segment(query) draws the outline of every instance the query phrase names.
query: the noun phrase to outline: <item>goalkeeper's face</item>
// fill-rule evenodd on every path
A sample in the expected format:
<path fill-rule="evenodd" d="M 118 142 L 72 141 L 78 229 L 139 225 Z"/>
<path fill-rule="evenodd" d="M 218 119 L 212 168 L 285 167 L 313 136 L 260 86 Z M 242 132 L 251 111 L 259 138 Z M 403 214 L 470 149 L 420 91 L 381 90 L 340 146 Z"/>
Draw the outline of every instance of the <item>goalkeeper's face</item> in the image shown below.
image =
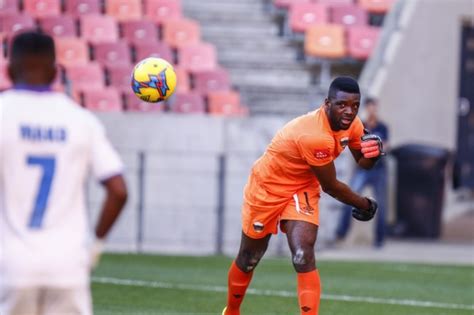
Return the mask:
<path fill-rule="evenodd" d="M 338 91 L 334 98 L 327 98 L 325 101 L 325 108 L 332 130 L 336 131 L 349 129 L 358 112 L 360 104 L 360 94 L 348 93 L 342 91 Z"/>

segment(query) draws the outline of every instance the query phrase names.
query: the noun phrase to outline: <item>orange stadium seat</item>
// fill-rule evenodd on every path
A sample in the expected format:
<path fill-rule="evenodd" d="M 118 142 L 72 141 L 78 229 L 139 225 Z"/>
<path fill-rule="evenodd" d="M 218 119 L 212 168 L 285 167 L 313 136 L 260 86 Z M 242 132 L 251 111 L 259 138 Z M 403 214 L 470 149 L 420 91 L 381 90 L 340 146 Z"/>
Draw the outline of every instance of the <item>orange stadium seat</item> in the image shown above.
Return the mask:
<path fill-rule="evenodd" d="M 135 43 L 134 48 L 135 53 L 135 57 L 134 61 L 137 62 L 145 58 L 152 57 L 156 57 L 161 58 L 173 63 L 173 54 L 171 48 L 166 43 L 160 42 L 145 42 L 141 43 Z"/>
<path fill-rule="evenodd" d="M 240 96 L 238 92 L 232 91 L 215 91 L 217 92 L 212 92 L 208 94 L 208 103 L 209 113 L 215 115 L 233 115 L 240 116 L 243 111 L 240 105 Z"/>
<path fill-rule="evenodd" d="M 383 14 L 388 12 L 389 11 L 396 0 L 358 0 L 359 5 L 368 11 L 372 13 Z"/>
<path fill-rule="evenodd" d="M 304 33 L 310 26 L 318 24 L 326 24 L 329 20 L 329 16 L 327 6 L 315 3 L 297 3 L 290 6 L 289 15 L 289 26 L 291 30 L 296 33 Z"/>
<path fill-rule="evenodd" d="M 69 65 L 65 67 L 66 77 L 69 82 L 73 91 L 79 91 L 103 89 L 105 85 L 104 74 L 100 65 L 94 62 L 91 62 L 84 65 Z"/>
<path fill-rule="evenodd" d="M 368 14 L 366 10 L 358 6 L 352 5 L 347 6 L 336 6 L 331 9 L 331 23 L 341 24 L 347 27 L 368 25 Z"/>
<path fill-rule="evenodd" d="M 6 13 L 1 17 L 0 22 L 0 29 L 4 34 L 11 35 L 21 30 L 35 27 L 35 21 L 30 15 L 26 14 L 10 13 Z"/>
<path fill-rule="evenodd" d="M 138 21 L 127 21 L 121 23 L 122 36 L 130 43 L 153 42 L 158 41 L 158 30 L 156 26 L 150 21 L 146 19 L 143 19 Z"/>
<path fill-rule="evenodd" d="M 371 54 L 377 42 L 380 31 L 380 27 L 366 26 L 360 26 L 348 29 L 348 52 L 351 57 L 355 59 L 364 60 L 368 58 Z"/>
<path fill-rule="evenodd" d="M 99 43 L 92 46 L 93 50 L 94 60 L 104 66 L 126 65 L 130 65 L 132 61 L 130 49 L 129 45 L 124 41 L 118 41 L 116 42 L 109 42 Z"/>
<path fill-rule="evenodd" d="M 189 92 L 187 93 L 177 93 L 173 102 L 171 106 L 171 111 L 178 113 L 204 113 L 206 112 L 205 108 L 205 104 L 203 98 L 199 93 L 193 92 Z"/>
<path fill-rule="evenodd" d="M 108 87 L 98 90 L 89 90 L 83 92 L 83 103 L 84 107 L 88 109 L 93 111 L 110 112 L 115 112 L 122 111 L 122 104 L 121 97 L 118 91 L 113 87 Z"/>
<path fill-rule="evenodd" d="M 77 18 L 83 15 L 92 14 L 99 14 L 101 13 L 100 8 L 100 2 L 96 0 L 69 0 L 65 1 L 65 12 Z"/>
<path fill-rule="evenodd" d="M 342 58 L 346 56 L 346 52 L 344 30 L 344 25 L 328 24 L 326 25 L 316 25 L 309 28 L 305 35 L 304 51 L 308 56 L 324 58 Z"/>
<path fill-rule="evenodd" d="M 18 3 L 19 5 L 18 0 L 1 0 L 0 3 L 0 14 L 11 13 L 17 13 L 19 10 Z"/>
<path fill-rule="evenodd" d="M 193 76 L 194 90 L 195 90 L 203 95 L 205 95 L 213 91 L 228 91 L 231 87 L 229 75 L 227 71 L 221 68 L 213 70 L 195 72 Z"/>
<path fill-rule="evenodd" d="M 145 102 L 141 100 L 133 93 L 131 89 L 126 93 L 125 94 L 126 109 L 127 111 L 138 112 L 162 112 L 165 108 L 165 103 L 163 102 L 153 103 Z"/>
<path fill-rule="evenodd" d="M 102 15 L 85 15 L 80 17 L 81 29 L 81 37 L 93 44 L 103 42 L 114 42 L 118 40 L 119 36 L 118 27 L 116 22 L 114 18 L 110 16 Z"/>
<path fill-rule="evenodd" d="M 200 30 L 200 26 L 196 21 L 188 19 L 173 19 L 171 20 L 166 20 L 163 24 L 163 40 L 167 43 L 173 48 L 178 48 L 184 45 L 194 44 L 199 42 L 201 38 Z"/>
<path fill-rule="evenodd" d="M 190 79 L 190 75 L 188 71 L 180 67 L 176 66 L 174 68 L 177 78 L 176 93 L 184 93 L 189 92 L 191 88 Z"/>
<path fill-rule="evenodd" d="M 169 19 L 182 19 L 182 8 L 180 0 L 145 0 L 145 15 L 151 20 L 156 23 L 160 24 Z"/>
<path fill-rule="evenodd" d="M 83 65 L 89 62 L 89 49 L 87 43 L 82 39 L 74 37 L 59 37 L 55 39 L 55 45 L 57 61 L 60 64 L 64 66 L 75 65 Z"/>
<path fill-rule="evenodd" d="M 44 32 L 52 36 L 57 37 L 62 37 L 64 36 L 73 37 L 77 36 L 77 33 L 75 21 L 71 16 L 63 15 L 53 16 L 40 18 L 38 21 L 41 28 Z"/>
<path fill-rule="evenodd" d="M 115 17 L 119 21 L 124 21 L 137 20 L 141 19 L 142 15 L 142 11 L 141 0 L 105 0 L 105 8 L 106 14 Z"/>
<path fill-rule="evenodd" d="M 205 43 L 198 43 L 198 44 L 183 46 L 179 51 L 178 64 L 185 69 L 192 73 L 202 71 L 215 70 L 217 67 L 217 63 L 216 50 L 213 44 Z"/>
<path fill-rule="evenodd" d="M 310 0 L 274 0 L 273 3 L 275 7 L 282 9 L 289 9 L 290 6 L 297 3 L 308 3 L 312 1 Z"/>
<path fill-rule="evenodd" d="M 0 63 L 0 91 L 5 90 L 11 87 L 12 85 L 12 83 L 9 78 L 7 74 L 7 64 L 5 63 Z"/>
<path fill-rule="evenodd" d="M 23 2 L 24 12 L 27 13 L 36 18 L 48 16 L 57 16 L 61 14 L 61 4 L 60 0 L 24 0 Z"/>
<path fill-rule="evenodd" d="M 106 68 L 107 75 L 108 81 L 108 85 L 115 87 L 118 90 L 122 92 L 128 92 L 131 88 L 131 74 L 133 69 L 133 65 L 121 65 L 117 66 L 113 65 Z"/>

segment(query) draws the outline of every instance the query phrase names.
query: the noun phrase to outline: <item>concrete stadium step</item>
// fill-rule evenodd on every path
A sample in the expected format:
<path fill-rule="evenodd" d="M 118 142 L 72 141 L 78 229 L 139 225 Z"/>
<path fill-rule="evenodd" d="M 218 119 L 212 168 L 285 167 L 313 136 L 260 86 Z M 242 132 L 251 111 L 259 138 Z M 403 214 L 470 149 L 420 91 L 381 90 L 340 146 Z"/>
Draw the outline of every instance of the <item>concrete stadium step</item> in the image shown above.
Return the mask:
<path fill-rule="evenodd" d="M 278 29 L 276 25 L 261 25 L 257 27 L 252 26 L 244 24 L 245 25 L 225 24 L 202 24 L 201 27 L 202 33 L 209 37 L 222 37 L 245 38 L 258 38 L 264 40 L 269 37 L 276 37 L 278 34 Z"/>
<path fill-rule="evenodd" d="M 218 60 L 222 63 L 231 63 L 236 60 L 240 60 L 244 59 L 247 64 L 258 64 L 262 62 L 271 62 L 274 67 L 281 63 L 286 64 L 291 63 L 295 60 L 296 56 L 295 52 L 291 50 L 282 50 L 271 52 L 259 50 L 251 49 L 247 49 L 243 50 L 241 46 L 239 49 L 218 49 Z"/>
<path fill-rule="evenodd" d="M 244 69 L 230 68 L 230 75 L 233 83 L 237 86 L 269 86 L 280 87 L 283 89 L 289 87 L 293 87 L 310 86 L 311 82 L 311 79 L 309 75 L 303 71 L 297 70 L 299 71 L 284 70 L 277 67 L 274 70 L 268 69 L 264 71 L 249 69 Z"/>

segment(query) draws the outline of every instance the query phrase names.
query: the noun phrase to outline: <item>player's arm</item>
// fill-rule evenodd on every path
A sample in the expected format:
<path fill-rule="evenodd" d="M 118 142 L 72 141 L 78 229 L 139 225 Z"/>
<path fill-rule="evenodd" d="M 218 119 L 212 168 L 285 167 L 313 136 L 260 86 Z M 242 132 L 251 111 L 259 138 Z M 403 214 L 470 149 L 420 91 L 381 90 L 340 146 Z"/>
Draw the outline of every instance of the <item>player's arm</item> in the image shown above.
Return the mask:
<path fill-rule="evenodd" d="M 367 221 L 373 218 L 377 209 L 377 203 L 372 199 L 360 196 L 351 190 L 349 186 L 337 180 L 335 166 L 333 162 L 327 164 L 322 166 L 311 166 L 311 169 L 318 179 L 322 188 L 322 190 L 334 198 L 346 204 L 353 206 L 352 214 L 354 218 L 363 221 Z"/>

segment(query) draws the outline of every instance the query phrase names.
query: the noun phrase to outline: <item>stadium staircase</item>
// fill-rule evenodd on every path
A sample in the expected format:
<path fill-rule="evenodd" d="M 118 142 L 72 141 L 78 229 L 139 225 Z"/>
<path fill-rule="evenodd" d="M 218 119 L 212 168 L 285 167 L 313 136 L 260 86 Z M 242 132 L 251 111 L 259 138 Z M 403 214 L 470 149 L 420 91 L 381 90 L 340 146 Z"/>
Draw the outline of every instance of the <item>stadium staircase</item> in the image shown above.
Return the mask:
<path fill-rule="evenodd" d="M 183 0 L 183 8 L 185 15 L 200 22 L 204 40 L 212 43 L 217 46 L 219 63 L 229 70 L 233 84 L 241 93 L 242 102 L 250 107 L 250 114 L 275 114 L 293 116 L 306 112 L 318 105 L 323 96 L 312 82 L 310 69 L 304 64 L 297 61 L 297 51 L 288 40 L 278 36 L 278 27 L 270 14 L 264 10 L 264 2 L 256 0 L 199 0 Z"/>

